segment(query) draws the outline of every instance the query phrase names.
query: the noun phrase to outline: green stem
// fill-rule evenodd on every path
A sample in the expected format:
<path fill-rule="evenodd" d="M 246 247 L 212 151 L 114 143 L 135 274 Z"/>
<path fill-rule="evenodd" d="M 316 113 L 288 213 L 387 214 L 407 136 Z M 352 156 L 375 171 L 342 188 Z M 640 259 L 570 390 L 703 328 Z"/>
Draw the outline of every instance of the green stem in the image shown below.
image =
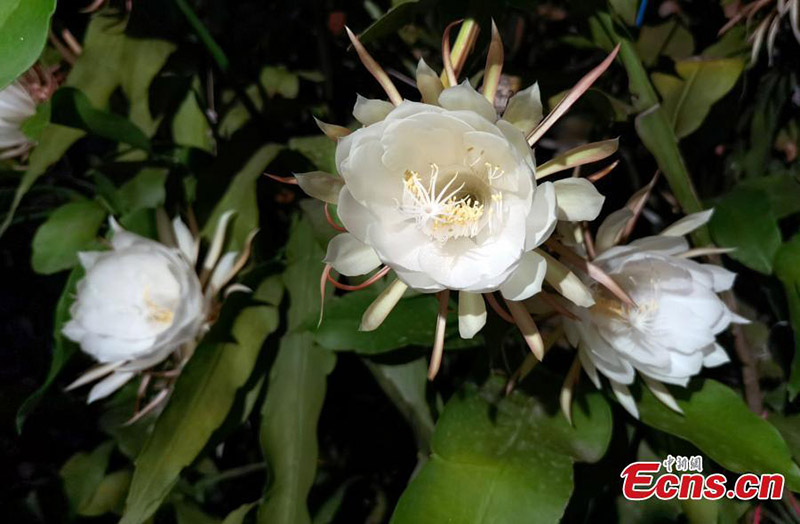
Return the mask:
<path fill-rule="evenodd" d="M 190 25 L 222 71 L 227 71 L 229 64 L 229 60 L 224 52 L 214 39 L 208 30 L 189 5 L 186 0 L 174 0 L 179 9 L 181 10 Z"/>
<path fill-rule="evenodd" d="M 660 169 L 665 176 L 675 196 L 685 213 L 693 213 L 703 209 L 692 182 L 678 144 L 678 139 L 666 115 L 659 104 L 659 98 L 631 41 L 619 35 L 614 29 L 611 16 L 606 13 L 601 13 L 596 16 L 601 26 L 612 42 L 621 44 L 619 57 L 628 74 L 630 92 L 634 99 L 634 105 L 639 113 L 635 123 L 637 133 L 644 144 L 655 158 Z M 702 228 L 693 236 L 700 245 L 711 242 L 707 228 Z"/>

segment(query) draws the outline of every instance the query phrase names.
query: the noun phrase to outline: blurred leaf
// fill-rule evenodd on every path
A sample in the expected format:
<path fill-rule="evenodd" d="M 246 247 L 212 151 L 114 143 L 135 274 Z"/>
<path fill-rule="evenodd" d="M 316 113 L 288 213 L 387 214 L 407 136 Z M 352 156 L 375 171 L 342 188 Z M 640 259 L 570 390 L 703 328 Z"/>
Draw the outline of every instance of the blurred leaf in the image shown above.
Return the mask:
<path fill-rule="evenodd" d="M 323 321 L 316 333 L 316 342 L 331 350 L 350 350 L 365 354 L 376 354 L 412 345 L 428 346 L 433 342 L 438 305 L 434 297 L 430 295 L 420 295 L 401 299 L 379 328 L 370 332 L 359 331 L 358 327 L 362 316 L 368 307 L 377 297 L 377 293 L 371 289 L 346 294 L 331 300 L 326 304 Z M 317 318 L 308 318 L 316 324 Z M 318 260 L 316 264 L 322 269 Z"/>
<path fill-rule="evenodd" d="M 261 83 L 269 97 L 273 97 L 277 94 L 286 99 L 293 99 L 297 97 L 299 89 L 299 78 L 297 74 L 290 71 L 285 66 L 266 66 L 261 71 L 259 78 Z"/>
<path fill-rule="evenodd" d="M 653 72 L 652 79 L 662 98 L 662 108 L 670 122 L 678 139 L 687 136 L 699 128 L 708 114 L 712 105 L 718 101 L 734 87 L 744 68 L 744 61 L 738 58 L 718 59 L 707 59 L 694 58 L 676 62 L 676 69 L 680 78 Z"/>
<path fill-rule="evenodd" d="M 187 147 L 194 147 L 209 152 L 213 151 L 213 141 L 211 129 L 205 114 L 198 103 L 194 90 L 189 91 L 177 111 L 172 122 L 172 132 L 175 143 Z M 200 82 L 195 80 L 195 86 Z"/>
<path fill-rule="evenodd" d="M 313 334 L 299 328 L 306 316 L 319 308 L 319 274 L 318 263 L 324 254 L 314 238 L 308 220 L 295 220 L 287 246 L 288 267 L 284 275 L 284 282 L 289 295 L 288 332 L 281 340 L 277 356 L 270 370 L 268 388 L 262 409 L 260 440 L 263 453 L 270 469 L 269 481 L 258 515 L 258 522 L 265 524 L 281 522 L 299 524 L 311 522 L 307 504 L 307 498 L 316 474 L 318 452 L 317 423 L 325 396 L 327 379 L 336 362 L 335 354 L 314 344 Z"/>
<path fill-rule="evenodd" d="M 4 0 L 0 7 L 0 53 L 3 57 L 0 67 L 0 89 L 5 87 L 30 68 L 35 63 L 42 51 L 46 42 L 50 24 L 50 19 L 55 10 L 57 0 Z"/>
<path fill-rule="evenodd" d="M 772 211 L 777 219 L 783 218 L 794 214 L 800 212 L 800 180 L 788 173 L 779 173 L 775 174 L 750 178 L 742 180 L 737 187 L 759 190 L 763 191 L 769 198 Z"/>
<path fill-rule="evenodd" d="M 51 101 L 49 100 L 44 103 L 38 104 L 34 115 L 23 122 L 20 128 L 25 135 L 30 139 L 35 142 L 39 140 L 46 126 L 50 123 L 51 117 Z"/>
<path fill-rule="evenodd" d="M 284 147 L 277 144 L 267 144 L 258 149 L 231 181 L 224 195 L 220 198 L 202 230 L 201 235 L 207 240 L 211 241 L 218 222 L 223 213 L 231 210 L 236 212 L 228 238 L 227 251 L 237 251 L 243 248 L 246 239 L 250 232 L 258 227 L 259 223 L 258 205 L 256 197 L 256 184 L 266 168 Z"/>
<path fill-rule="evenodd" d="M 614 12 L 619 15 L 622 20 L 629 26 L 634 26 L 636 20 L 638 8 L 639 0 L 609 0 L 609 4 L 611 5 Z"/>
<path fill-rule="evenodd" d="M 175 511 L 177 524 L 219 524 L 219 519 L 205 513 L 195 504 L 188 500 L 176 500 L 173 504 Z"/>
<path fill-rule="evenodd" d="M 174 48 L 173 44 L 159 40 L 126 38 L 122 26 L 113 18 L 97 15 L 91 19 L 83 43 L 83 51 L 70 71 L 65 86 L 79 88 L 86 96 L 93 107 L 105 107 L 114 91 L 124 82 L 129 86 L 125 93 L 139 91 L 131 86 L 149 85 L 158 70 Z M 45 173 L 51 165 L 58 161 L 71 146 L 84 135 L 83 131 L 54 124 L 45 126 L 38 144 L 31 153 L 27 169 L 21 179 L 9 211 L 0 225 L 0 237 L 11 223 L 13 216 L 23 197 L 41 175 Z"/>
<path fill-rule="evenodd" d="M 761 273 L 771 274 L 773 260 L 781 244 L 781 235 L 776 218 L 773 214 L 767 194 L 762 191 L 753 189 L 736 188 L 715 206 L 715 210 L 709 225 L 714 242 L 721 247 L 733 247 L 737 249 L 727 255 Z"/>
<path fill-rule="evenodd" d="M 783 415 L 776 413 L 770 413 L 768 419 L 771 424 L 777 428 L 783 437 L 787 444 L 795 461 L 800 461 L 800 415 L 796 414 L 788 415 Z"/>
<path fill-rule="evenodd" d="M 55 210 L 37 230 L 32 242 L 32 265 L 35 271 L 42 274 L 50 274 L 74 267 L 78 263 L 77 252 L 99 247 L 96 241 L 97 232 L 108 214 L 106 210 L 97 202 L 93 200 L 83 200 L 65 204 Z"/>
<path fill-rule="evenodd" d="M 125 498 L 130 484 L 132 473 L 128 470 L 121 470 L 112 473 L 104 477 L 91 497 L 78 514 L 85 516 L 98 516 L 113 512 L 117 514 L 121 514 Z"/>
<path fill-rule="evenodd" d="M 80 514 L 91 505 L 92 498 L 103 480 L 114 445 L 113 441 L 106 441 L 90 453 L 81 452 L 74 455 L 67 461 L 61 469 L 60 473 L 71 512 Z"/>
<path fill-rule="evenodd" d="M 353 477 L 342 483 L 331 496 L 322 503 L 313 518 L 313 524 L 332 524 L 337 514 L 340 509 L 348 488 L 349 488 L 357 478 Z"/>
<path fill-rule="evenodd" d="M 222 524 L 243 524 L 244 521 L 249 512 L 258 505 L 258 502 L 254 502 L 252 503 L 247 503 L 242 505 L 228 514 L 223 521 Z"/>
<path fill-rule="evenodd" d="M 422 357 L 409 362 L 398 364 L 383 364 L 364 359 L 364 361 L 378 383 L 413 429 L 416 439 L 418 450 L 424 453 L 429 452 L 430 440 L 434 430 L 434 421 L 426 398 L 427 378 L 427 366 L 426 358 Z"/>
<path fill-rule="evenodd" d="M 792 328 L 795 345 L 794 357 L 792 361 L 788 387 L 790 401 L 794 399 L 800 391 L 800 234 L 797 234 L 781 246 L 775 257 L 775 270 L 776 274 L 784 286 L 789 310 L 789 316 Z"/>
<path fill-rule="evenodd" d="M 387 11 L 385 15 L 373 23 L 359 35 L 360 42 L 365 45 L 372 41 L 378 40 L 388 35 L 395 33 L 404 26 L 412 22 L 415 16 L 429 6 L 433 2 L 422 0 L 410 0 L 398 4 Z"/>
<path fill-rule="evenodd" d="M 144 150 L 149 151 L 151 147 L 148 139 L 142 131 L 127 119 L 115 114 L 94 108 L 88 98 L 79 89 L 68 87 L 57 90 L 52 99 L 52 123 L 83 130 L 91 134 L 117 142 L 125 143 Z"/>
<path fill-rule="evenodd" d="M 85 275 L 82 266 L 73 268 L 67 279 L 55 308 L 53 327 L 53 343 L 51 361 L 47 376 L 44 381 L 19 407 L 16 418 L 16 426 L 18 434 L 22 432 L 23 425 L 27 417 L 38 404 L 53 382 L 65 364 L 78 349 L 77 344 L 65 337 L 60 331 L 69 318 L 69 310 L 75 298 L 77 282 Z"/>
<path fill-rule="evenodd" d="M 794 491 L 800 490 L 800 468 L 793 462 L 788 448 L 777 429 L 750 410 L 737 393 L 721 383 L 707 379 L 695 381 L 696 388 L 684 389 L 672 388 L 671 390 L 683 412 L 677 413 L 658 401 L 646 387 L 638 404 L 642 422 L 658 429 L 688 440 L 720 465 L 736 473 L 780 473 L 785 476 L 787 487 Z"/>
<path fill-rule="evenodd" d="M 117 201 L 119 204 L 121 213 L 128 213 L 146 208 L 155 208 L 164 204 L 166 198 L 165 183 L 169 172 L 164 168 L 145 168 L 130 180 L 120 187 L 117 193 Z"/>
<path fill-rule="evenodd" d="M 744 58 L 750 56 L 751 47 L 747 39 L 747 29 L 744 24 L 737 24 L 731 28 L 714 43 L 703 51 L 702 56 L 708 58 L 724 58 L 737 57 Z"/>
<path fill-rule="evenodd" d="M 643 26 L 636 44 L 636 50 L 645 66 L 651 67 L 657 63 L 659 56 L 665 56 L 677 61 L 691 56 L 694 51 L 694 40 L 692 34 L 681 24 L 677 17 L 656 26 Z"/>
<path fill-rule="evenodd" d="M 150 437 L 136 460 L 136 466 L 122 521 L 123 524 L 143 523 L 154 513 L 177 481 L 181 470 L 193 461 L 228 414 L 238 390 L 248 380 L 267 335 L 276 329 L 279 323 L 277 309 L 271 305 L 244 308 L 236 318 L 231 332 L 234 342 L 217 343 L 210 340 L 210 334 L 200 344 L 179 377 L 166 408 L 157 421 Z"/>
<path fill-rule="evenodd" d="M 335 160 L 336 142 L 323 135 L 300 137 L 291 138 L 288 142 L 289 148 L 302 154 L 312 162 L 317 169 L 334 175 L 338 173 Z"/>
<path fill-rule="evenodd" d="M 536 523 L 559 522 L 572 492 L 573 462 L 578 461 L 596 461 L 603 455 L 611 437 L 611 415 L 609 407 L 600 394 L 593 392 L 576 402 L 573 428 L 556 407 L 517 391 L 504 397 L 502 380 L 492 379 L 480 390 L 469 383 L 448 402 L 435 428 L 432 457 L 410 483 L 401 497 L 391 520 L 392 524 L 456 522 Z"/>

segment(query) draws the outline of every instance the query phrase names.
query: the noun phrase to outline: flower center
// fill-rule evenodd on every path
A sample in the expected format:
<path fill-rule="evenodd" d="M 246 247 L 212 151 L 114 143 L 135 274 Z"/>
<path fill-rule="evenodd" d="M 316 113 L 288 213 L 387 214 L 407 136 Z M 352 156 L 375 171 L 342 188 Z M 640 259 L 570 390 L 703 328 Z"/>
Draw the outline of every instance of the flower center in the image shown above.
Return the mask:
<path fill-rule="evenodd" d="M 491 219 L 495 207 L 502 204 L 502 192 L 491 189 L 491 181 L 503 174 L 501 170 L 488 164 L 485 171 L 476 169 L 472 166 L 453 166 L 443 170 L 434 162 L 428 175 L 423 175 L 413 170 L 406 170 L 404 174 L 403 202 L 399 204 L 400 211 L 416 221 L 418 227 L 431 237 L 442 243 L 454 238 L 474 238 Z"/>
<path fill-rule="evenodd" d="M 645 330 L 653 320 L 659 308 L 657 300 L 652 299 L 642 304 L 634 306 L 630 306 L 611 296 L 604 290 L 600 290 L 595 296 L 595 305 L 591 307 L 591 312 L 596 315 L 600 315 L 621 321 L 640 331 Z"/>
<path fill-rule="evenodd" d="M 150 290 L 148 286 L 144 292 L 144 300 L 147 311 L 147 319 L 153 323 L 171 325 L 174 318 L 174 312 L 168 308 L 160 305 L 153 300 L 150 295 Z"/>

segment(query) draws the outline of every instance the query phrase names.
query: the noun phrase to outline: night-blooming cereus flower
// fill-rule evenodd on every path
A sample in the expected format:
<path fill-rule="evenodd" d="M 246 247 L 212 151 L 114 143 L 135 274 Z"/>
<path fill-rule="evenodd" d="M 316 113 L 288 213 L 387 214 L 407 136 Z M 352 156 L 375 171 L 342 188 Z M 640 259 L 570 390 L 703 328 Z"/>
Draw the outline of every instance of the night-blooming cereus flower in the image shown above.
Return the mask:
<path fill-rule="evenodd" d="M 359 97 L 352 114 L 364 126 L 351 133 L 348 129 L 321 123 L 322 130 L 337 141 L 336 161 L 339 177 L 318 172 L 295 175 L 297 182 L 309 195 L 337 206 L 338 215 L 346 231 L 330 240 L 325 261 L 331 267 L 344 276 L 360 276 L 384 266 L 379 275 L 393 269 L 397 277 L 362 316 L 361 330 L 377 329 L 408 287 L 422 293 L 439 293 L 440 310 L 430 376 L 438 369 L 450 290 L 459 291 L 459 330 L 462 337 L 472 338 L 487 321 L 483 295 L 500 291 L 532 350 L 541 355 L 542 340 L 527 310 L 519 303 L 540 291 L 547 271 L 547 260 L 535 250 L 551 235 L 558 220 L 593 220 L 599 213 L 603 198 L 587 179 L 537 183 L 535 162 L 529 141 L 535 130 L 552 125 L 552 120 L 544 119 L 537 84 L 514 95 L 500 118 L 493 104 L 502 61 L 502 47 L 495 27 L 481 95 L 466 81 L 457 85 L 455 72 L 446 60 L 447 83 L 421 60 L 417 68 L 417 84 L 423 102 L 404 101 L 390 80 L 350 31 L 350 37 L 364 64 L 386 89 L 390 102 Z"/>
<path fill-rule="evenodd" d="M 78 255 L 86 275 L 78 282 L 75 300 L 70 309 L 70 319 L 63 328 L 63 334 L 80 345 L 83 351 L 92 356 L 100 364 L 70 385 L 69 389 L 103 378 L 89 393 L 88 402 L 105 397 L 140 373 L 160 364 L 174 353 L 180 352 L 177 370 L 191 353 L 198 337 L 206 330 L 215 296 L 231 279 L 248 258 L 249 246 L 242 255 L 231 253 L 220 256 L 226 228 L 232 214 L 227 212 L 221 217 L 199 277 L 195 269 L 200 243 L 178 217 L 172 222 L 172 230 L 176 246 L 172 247 L 127 231 L 111 219 L 113 234 L 110 251 L 83 252 Z"/>
<path fill-rule="evenodd" d="M 599 373 L 607 377 L 620 403 L 632 414 L 638 417 L 638 411 L 628 388 L 638 373 L 657 397 L 673 409 L 681 411 L 663 384 L 683 386 L 704 367 L 719 366 L 729 361 L 726 351 L 716 342 L 716 336 L 734 322 L 747 322 L 731 311 L 717 294 L 732 288 L 735 274 L 719 266 L 700 263 L 688 258 L 704 250 L 691 250 L 683 236 L 706 223 L 712 214 L 710 210 L 688 216 L 664 230 L 659 236 L 646 237 L 624 245 L 609 247 L 597 255 L 593 262 L 608 274 L 630 297 L 635 304 L 624 304 L 604 288 L 590 283 L 595 293 L 595 305 L 590 308 L 572 308 L 577 320 L 564 319 L 567 337 L 571 344 L 578 348 L 580 363 L 596 386 L 600 387 Z M 614 227 L 601 228 L 601 234 L 613 234 Z M 608 245 L 613 243 L 599 236 L 599 244 Z M 613 213 L 607 220 L 615 221 Z"/>
<path fill-rule="evenodd" d="M 21 81 L 15 81 L 0 91 L 0 158 L 6 158 L 16 156 L 27 150 L 30 144 L 30 140 L 21 129 L 22 123 L 36 113 L 36 102 Z"/>

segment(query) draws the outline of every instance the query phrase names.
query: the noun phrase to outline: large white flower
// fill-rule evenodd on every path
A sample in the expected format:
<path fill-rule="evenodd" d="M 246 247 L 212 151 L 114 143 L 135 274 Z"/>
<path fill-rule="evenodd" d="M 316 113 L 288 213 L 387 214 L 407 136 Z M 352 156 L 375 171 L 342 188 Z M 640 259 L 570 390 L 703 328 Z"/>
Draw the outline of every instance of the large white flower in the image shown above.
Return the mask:
<path fill-rule="evenodd" d="M 487 321 L 484 298 L 504 316 L 491 293 L 500 291 L 532 351 L 542 355 L 542 338 L 522 302 L 540 291 L 548 269 L 548 259 L 535 249 L 551 236 L 558 220 L 576 221 L 593 220 L 598 215 L 604 199 L 589 180 L 578 178 L 537 184 L 536 167 L 531 147 L 613 60 L 613 54 L 592 72 L 543 120 L 538 86 L 534 84 L 510 97 L 501 118 L 493 104 L 502 66 L 502 42 L 494 26 L 482 93 L 477 92 L 468 81 L 458 84 L 448 45 L 443 46 L 446 82 L 420 59 L 415 78 L 422 102 L 405 101 L 384 72 L 348 28 L 349 36 L 363 63 L 385 89 L 391 101 L 373 100 L 359 96 L 352 115 L 364 126 L 354 131 L 336 125 L 320 123 L 321 130 L 337 141 L 336 164 L 339 176 L 318 172 L 295 174 L 296 183 L 309 195 L 335 205 L 345 231 L 330 241 L 325 259 L 329 269 L 351 278 L 385 267 L 357 288 L 371 284 L 391 270 L 398 276 L 364 313 L 361 330 L 376 330 L 408 288 L 425 293 L 439 293 L 439 313 L 429 376 L 434 376 L 440 363 L 450 289 L 459 292 L 459 332 L 463 338 L 472 338 Z M 558 157 L 547 164 L 544 176 L 603 158 L 616 151 L 616 143 L 599 145 L 589 144 L 574 158 Z M 571 297 L 579 302 L 587 296 Z"/>
<path fill-rule="evenodd" d="M 647 237 L 623 246 L 610 247 L 592 261 L 609 275 L 633 299 L 634 305 L 625 304 L 603 287 L 590 283 L 595 292 L 595 305 L 590 308 L 572 308 L 577 320 L 565 319 L 566 334 L 571 344 L 578 348 L 581 364 L 597 387 L 601 387 L 598 372 L 606 376 L 624 407 L 636 416 L 637 410 L 626 385 L 632 384 L 638 372 L 655 394 L 673 408 L 678 408 L 661 383 L 683 386 L 704 367 L 718 366 L 729 361 L 726 351 L 716 342 L 716 336 L 734 322 L 746 321 L 732 312 L 717 294 L 732 288 L 735 274 L 717 265 L 703 264 L 692 260 L 688 242 L 682 236 L 710 219 L 711 210 L 689 216 L 668 228 L 659 236 Z"/>
<path fill-rule="evenodd" d="M 20 128 L 23 122 L 34 115 L 36 111 L 36 102 L 25 87 L 18 80 L 0 91 L 0 152 L 0 157 L 15 156 L 26 149 L 31 141 Z"/>

